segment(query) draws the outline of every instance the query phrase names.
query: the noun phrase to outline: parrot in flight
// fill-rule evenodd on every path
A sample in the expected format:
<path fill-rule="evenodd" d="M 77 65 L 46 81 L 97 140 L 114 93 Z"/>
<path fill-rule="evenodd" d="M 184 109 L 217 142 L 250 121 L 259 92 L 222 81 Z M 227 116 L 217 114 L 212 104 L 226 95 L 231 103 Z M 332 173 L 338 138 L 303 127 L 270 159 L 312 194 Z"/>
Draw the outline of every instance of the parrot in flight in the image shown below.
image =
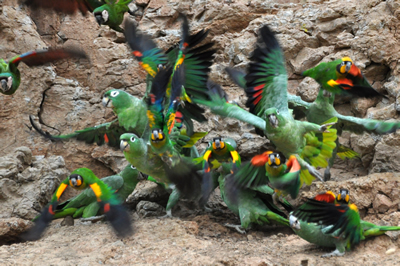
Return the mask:
<path fill-rule="evenodd" d="M 85 16 L 88 12 L 92 12 L 96 20 L 99 25 L 108 25 L 112 29 L 119 32 L 124 32 L 124 30 L 119 26 L 123 23 L 124 15 L 127 11 L 130 15 L 134 15 L 135 11 L 131 11 L 128 6 L 132 0 L 19 0 L 23 4 L 28 6 L 33 9 L 43 8 L 47 9 L 51 9 L 68 14 L 72 14 L 79 10 Z"/>
<path fill-rule="evenodd" d="M 323 257 L 338 256 L 343 256 L 346 250 L 357 244 L 368 237 L 377 236 L 381 235 L 388 231 L 396 231 L 400 230 L 400 226 L 380 226 L 361 220 L 357 206 L 349 201 L 349 191 L 342 188 L 336 198 L 332 192 L 324 193 L 329 195 L 318 194 L 314 199 L 309 199 L 302 205 L 290 214 L 289 220 L 290 226 L 297 235 L 309 242 L 320 246 L 337 248 L 333 252 L 323 255 Z"/>
<path fill-rule="evenodd" d="M 322 176 L 314 167 L 327 167 L 326 160 L 330 158 L 335 147 L 336 133 L 336 129 L 330 128 L 335 122 L 335 118 L 322 125 L 293 119 L 291 110 L 289 110 L 287 93 L 288 79 L 284 64 L 285 60 L 282 51 L 276 38 L 269 28 L 265 24 L 260 30 L 256 48 L 253 53 L 252 60 L 248 68 L 248 72 L 245 77 L 245 90 L 248 97 L 246 106 L 250 108 L 250 113 L 237 106 L 228 103 L 215 94 L 210 96 L 212 100 L 193 99 L 193 101 L 206 106 L 210 108 L 213 113 L 227 117 L 235 118 L 241 121 L 251 124 L 261 131 L 276 147 L 287 158 L 294 154 L 301 167 L 303 178 L 308 185 L 316 177 L 322 180 Z M 315 134 L 323 133 L 322 137 Z"/>
<path fill-rule="evenodd" d="M 107 219 L 111 224 L 118 236 L 123 237 L 131 235 L 133 231 L 132 230 L 129 214 L 123 206 L 121 201 L 111 188 L 106 185 L 101 179 L 97 178 L 95 174 L 88 168 L 80 168 L 73 171 L 69 176 L 69 177 L 62 181 L 60 185 L 55 192 L 49 204 L 43 210 L 40 215 L 35 221 L 35 225 L 21 236 L 23 239 L 32 241 L 40 238 L 43 232 L 51 221 L 56 210 L 61 196 L 67 187 L 70 186 L 75 189 L 81 190 L 90 187 L 95 195 L 97 201 L 104 213 Z"/>
<path fill-rule="evenodd" d="M 351 94 L 356 96 L 369 98 L 377 96 L 383 96 L 373 88 L 362 74 L 360 70 L 349 57 L 343 57 L 343 58 L 330 62 L 323 62 L 315 67 L 302 72 L 302 76 L 310 77 L 317 81 L 323 89 L 334 94 Z"/>
<path fill-rule="evenodd" d="M 68 58 L 88 58 L 86 54 L 82 51 L 76 49 L 66 48 L 51 48 L 46 50 L 37 50 L 28 52 L 21 55 L 17 55 L 9 60 L 0 59 L 0 93 L 7 95 L 11 95 L 15 93 L 19 86 L 21 82 L 21 75 L 18 66 L 21 61 L 30 67 L 44 65 L 44 64 Z"/>
<path fill-rule="evenodd" d="M 53 218 L 54 219 L 62 218 L 67 216 L 71 216 L 74 218 L 87 218 L 98 215 L 100 209 L 98 203 L 97 205 L 96 196 L 91 188 L 87 188 L 78 195 L 59 204 L 58 205 Z M 140 172 L 136 168 L 129 164 L 120 172 L 116 175 L 101 178 L 101 181 L 105 184 L 110 188 L 115 191 L 116 196 L 123 202 L 125 201 L 127 197 L 131 194 L 140 180 Z"/>

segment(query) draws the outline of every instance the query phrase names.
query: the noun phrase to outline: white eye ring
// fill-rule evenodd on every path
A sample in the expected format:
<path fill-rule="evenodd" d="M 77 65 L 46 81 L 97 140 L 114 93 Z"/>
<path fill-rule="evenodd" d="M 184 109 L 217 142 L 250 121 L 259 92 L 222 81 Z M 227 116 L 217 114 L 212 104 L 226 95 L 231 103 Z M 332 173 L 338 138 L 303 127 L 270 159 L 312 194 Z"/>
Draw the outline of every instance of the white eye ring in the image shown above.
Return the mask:
<path fill-rule="evenodd" d="M 135 168 L 132 164 L 131 167 L 131 169 L 135 170 L 136 168 L 136 166 Z"/>
<path fill-rule="evenodd" d="M 117 97 L 115 96 L 119 95 L 119 91 L 113 91 L 109 94 L 113 97 Z"/>
<path fill-rule="evenodd" d="M 136 139 L 133 135 L 130 139 L 131 142 L 135 142 L 136 140 Z"/>
<path fill-rule="evenodd" d="M 211 147 L 213 145 L 209 142 L 207 145 L 207 148 Z"/>

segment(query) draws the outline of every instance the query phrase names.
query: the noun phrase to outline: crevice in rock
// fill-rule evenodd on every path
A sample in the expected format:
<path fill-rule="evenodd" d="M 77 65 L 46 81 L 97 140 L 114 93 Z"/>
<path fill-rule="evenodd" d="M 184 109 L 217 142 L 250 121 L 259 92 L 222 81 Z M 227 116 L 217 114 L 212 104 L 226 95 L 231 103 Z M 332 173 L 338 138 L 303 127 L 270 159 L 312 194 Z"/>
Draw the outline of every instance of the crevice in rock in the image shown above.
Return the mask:
<path fill-rule="evenodd" d="M 57 132 L 61 133 L 58 129 L 48 125 L 45 123 L 44 122 L 42 118 L 43 111 L 46 94 L 47 91 L 52 88 L 51 86 L 49 87 L 43 91 L 42 96 L 42 100 L 39 107 L 39 111 L 37 115 L 38 115 L 39 123 L 57 131 Z"/>

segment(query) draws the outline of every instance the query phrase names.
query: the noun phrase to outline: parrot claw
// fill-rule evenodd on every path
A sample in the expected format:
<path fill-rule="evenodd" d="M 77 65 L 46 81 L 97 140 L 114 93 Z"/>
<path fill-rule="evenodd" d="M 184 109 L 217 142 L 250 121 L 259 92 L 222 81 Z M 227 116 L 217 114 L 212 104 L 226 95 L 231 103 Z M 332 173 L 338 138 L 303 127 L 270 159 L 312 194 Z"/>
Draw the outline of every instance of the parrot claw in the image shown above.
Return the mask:
<path fill-rule="evenodd" d="M 241 234 L 246 234 L 246 231 L 242 229 L 242 226 L 240 225 L 236 225 L 225 223 L 227 224 L 224 224 L 225 227 L 232 228 L 234 229 Z"/>
<path fill-rule="evenodd" d="M 324 182 L 323 176 L 312 166 L 311 165 L 307 165 L 307 168 L 311 175 L 312 175 L 317 178 L 322 182 Z"/>
<path fill-rule="evenodd" d="M 333 125 L 337 123 L 335 122 L 331 122 L 333 123 L 329 123 L 321 125 L 319 131 L 323 133 L 329 133 L 328 127 Z"/>
<path fill-rule="evenodd" d="M 80 221 L 83 222 L 90 222 L 95 223 L 95 222 L 103 220 L 105 217 L 105 215 L 102 215 L 98 216 L 94 216 L 87 218 L 80 218 Z"/>
<path fill-rule="evenodd" d="M 336 250 L 330 253 L 328 253 L 320 256 L 323 257 L 331 257 L 338 256 L 342 256 L 346 253 L 343 251 L 344 252 L 340 252 L 337 248 Z"/>
<path fill-rule="evenodd" d="M 172 212 L 171 209 L 166 211 L 166 215 L 158 217 L 160 219 L 171 218 L 175 218 L 172 216 Z"/>
<path fill-rule="evenodd" d="M 332 178 L 331 177 L 330 167 L 328 167 L 330 166 L 326 167 L 324 174 L 324 181 L 328 181 Z"/>

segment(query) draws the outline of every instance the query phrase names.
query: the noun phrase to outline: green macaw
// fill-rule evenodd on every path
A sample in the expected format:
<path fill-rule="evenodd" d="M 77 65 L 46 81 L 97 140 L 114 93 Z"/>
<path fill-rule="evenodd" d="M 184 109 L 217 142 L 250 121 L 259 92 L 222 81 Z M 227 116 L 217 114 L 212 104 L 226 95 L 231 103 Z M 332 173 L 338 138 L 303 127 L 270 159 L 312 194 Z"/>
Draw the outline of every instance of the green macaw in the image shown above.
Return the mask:
<path fill-rule="evenodd" d="M 267 151 L 263 153 L 255 156 L 251 160 L 251 161 L 243 165 L 234 175 L 232 181 L 233 188 L 228 186 L 231 190 L 235 190 L 238 187 L 250 188 L 259 186 L 269 184 L 271 188 L 275 189 L 274 200 L 280 195 L 285 196 L 289 193 L 293 200 L 298 196 L 299 190 L 306 181 L 302 179 L 300 174 L 301 168 L 299 163 L 294 155 L 291 155 L 285 163 L 278 152 Z"/>
<path fill-rule="evenodd" d="M 20 71 L 18 69 L 19 62 L 23 62 L 30 67 L 33 66 L 38 66 L 67 58 L 87 58 L 87 54 L 82 51 L 75 49 L 68 49 L 64 48 L 41 50 L 31 51 L 14 57 L 9 60 L 0 59 L 0 92 L 6 95 L 13 95 L 20 85 L 21 79 Z"/>
<path fill-rule="evenodd" d="M 203 115 L 204 109 L 192 102 L 191 97 L 197 97 L 205 100 L 208 96 L 207 88 L 208 75 L 215 50 L 211 48 L 214 43 L 209 43 L 198 45 L 208 36 L 208 31 L 202 30 L 195 34 L 189 35 L 189 27 L 187 17 L 181 14 L 183 19 L 182 32 L 182 39 L 179 44 L 172 46 L 169 50 L 165 52 L 158 48 L 150 37 L 138 31 L 134 23 L 128 19 L 125 23 L 125 37 L 129 46 L 132 49 L 132 53 L 139 62 L 142 67 L 148 74 L 146 80 L 147 88 L 145 98 L 147 98 L 152 86 L 153 80 L 159 70 L 160 66 L 164 66 L 167 64 L 173 66 L 173 73 L 166 92 L 167 100 L 169 100 L 173 78 L 177 69 L 184 63 L 184 77 L 182 77 L 183 87 L 180 95 L 180 99 L 185 101 L 185 104 L 180 105 L 178 109 L 182 114 L 184 118 L 183 122 L 186 126 L 189 137 L 193 134 L 193 119 L 199 122 L 204 122 L 208 120 Z M 165 105 L 169 105 L 168 101 Z"/>
<path fill-rule="evenodd" d="M 177 201 L 182 194 L 185 196 L 193 198 L 200 194 L 201 181 L 201 177 L 197 172 L 195 166 L 191 163 L 191 159 L 180 156 L 173 156 L 173 162 L 169 161 L 169 158 L 164 158 L 153 152 L 153 147 L 150 143 L 148 135 L 146 138 L 140 138 L 136 135 L 131 133 L 126 133 L 121 136 L 120 148 L 123 152 L 127 161 L 133 165 L 136 165 L 138 170 L 143 173 L 151 176 L 151 179 L 158 183 L 163 184 L 168 188 L 172 188 L 173 190 L 167 204 L 167 215 L 171 217 L 171 208 Z M 175 154 L 179 153 L 180 148 L 185 144 L 185 140 L 179 139 L 182 135 L 177 134 L 168 136 L 174 145 L 168 145 L 171 150 L 167 151 L 171 154 Z"/>
<path fill-rule="evenodd" d="M 303 76 L 307 76 L 312 78 L 318 82 L 324 90 L 336 94 L 350 94 L 361 97 L 371 97 L 380 96 L 381 94 L 374 89 L 365 78 L 358 67 L 353 62 L 349 57 L 343 57 L 343 58 L 330 62 L 323 62 L 313 68 L 307 70 L 302 73 Z"/>
<path fill-rule="evenodd" d="M 132 0 L 19 0 L 24 4 L 31 7 L 32 9 L 43 8 L 53 9 L 53 10 L 69 14 L 74 14 L 78 9 L 84 16 L 88 12 L 92 12 L 96 20 L 99 25 L 108 25 L 110 28 L 120 32 L 125 32 L 120 26 L 123 21 L 125 12 L 127 12 L 133 16 L 135 12 L 130 10 L 128 6 Z"/>
<path fill-rule="evenodd" d="M 276 147 L 281 152 L 288 158 L 294 154 L 302 169 L 301 174 L 307 184 L 311 183 L 314 176 L 322 180 L 322 176 L 314 167 L 327 167 L 326 160 L 330 158 L 335 147 L 336 133 L 336 129 L 329 129 L 335 122 L 334 118 L 330 123 L 320 125 L 304 121 L 294 120 L 288 106 L 287 90 L 288 82 L 287 74 L 284 65 L 285 60 L 278 42 L 274 35 L 267 26 L 263 26 L 260 30 L 257 48 L 255 50 L 252 57 L 252 61 L 249 66 L 248 73 L 245 77 L 246 83 L 245 89 L 248 99 L 246 106 L 250 108 L 250 113 L 235 105 L 227 103 L 217 95 L 209 95 L 213 100 L 203 100 L 194 98 L 193 101 L 209 107 L 213 113 L 223 116 L 235 118 L 253 125 L 264 133 Z M 317 136 L 316 133 L 323 133 L 323 136 Z"/>
<path fill-rule="evenodd" d="M 335 97 L 335 95 L 327 93 L 321 88 L 315 101 L 311 103 L 305 102 L 298 96 L 288 94 L 289 103 L 292 105 L 296 115 L 300 118 L 305 115 L 308 121 L 314 123 L 321 123 L 333 117 L 337 117 L 338 121 L 334 126 L 337 130 L 337 134 L 341 135 L 343 131 L 349 131 L 357 134 L 361 134 L 364 132 L 374 133 L 380 135 L 395 132 L 400 126 L 400 122 L 393 122 L 369 119 L 343 115 L 337 112 L 333 106 Z M 325 180 L 329 179 L 330 175 L 329 170 L 333 163 L 337 152 L 339 157 L 353 158 L 360 157 L 357 153 L 342 145 L 340 145 L 337 138 L 336 143 L 338 148 L 333 150 L 333 155 L 329 161 L 329 165 L 325 173 Z"/>
<path fill-rule="evenodd" d="M 380 226 L 361 220 L 358 210 L 357 205 L 347 203 L 341 204 L 328 202 L 315 199 L 310 199 L 296 210 L 290 214 L 289 221 L 292 228 L 297 235 L 309 242 L 320 246 L 337 248 L 333 252 L 323 255 L 323 257 L 338 256 L 344 255 L 346 249 L 350 249 L 354 245 L 368 237 L 377 236 L 381 235 L 388 231 L 400 231 L 400 226 Z"/>
<path fill-rule="evenodd" d="M 84 190 L 78 195 L 58 205 L 53 218 L 54 219 L 62 218 L 67 216 L 71 216 L 74 218 L 87 218 L 98 215 L 100 207 L 97 203 L 96 196 L 92 190 L 88 188 Z M 128 196 L 132 193 L 140 179 L 140 174 L 138 170 L 134 167 L 132 165 L 128 164 L 121 172 L 116 175 L 114 175 L 102 178 L 101 181 L 114 191 L 118 198 L 123 202 L 125 201 Z"/>
<path fill-rule="evenodd" d="M 128 236 L 132 234 L 132 229 L 129 215 L 125 209 L 121 204 L 122 203 L 120 199 L 111 188 L 106 185 L 101 179 L 97 178 L 91 170 L 87 168 L 80 168 L 73 171 L 68 178 L 62 181 L 60 185 L 55 192 L 48 206 L 44 208 L 39 217 L 35 221 L 35 225 L 28 231 L 22 235 L 22 238 L 26 240 L 38 240 L 43 232 L 51 221 L 56 210 L 61 196 L 67 187 L 70 186 L 75 189 L 82 190 L 89 187 L 91 188 L 107 219 L 111 224 L 118 236 L 123 237 Z"/>

